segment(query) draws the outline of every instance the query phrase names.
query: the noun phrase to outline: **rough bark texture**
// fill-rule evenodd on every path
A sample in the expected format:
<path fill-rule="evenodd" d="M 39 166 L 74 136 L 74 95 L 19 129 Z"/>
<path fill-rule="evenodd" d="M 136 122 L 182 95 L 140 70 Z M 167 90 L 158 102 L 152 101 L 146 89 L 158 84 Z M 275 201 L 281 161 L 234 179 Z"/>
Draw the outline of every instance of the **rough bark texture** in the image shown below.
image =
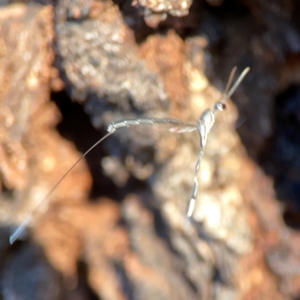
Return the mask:
<path fill-rule="evenodd" d="M 1 232 L 0 239 L 2 290 L 2 299 L 108 299 L 297 299 L 300 295 L 299 217 L 300 171 L 299 101 L 300 67 L 300 7 L 297 1 L 245 1 L 240 2 L 163 0 L 157 1 L 96 1 L 60 0 L 54 4 L 47 1 L 26 4 L 8 4 L 0 10 L 0 136 Z M 51 197 L 34 215 L 33 221 L 16 244 L 9 247 L 8 236 L 64 173 L 104 132 L 109 122 L 144 116 L 175 118 L 195 122 L 206 108 L 211 108 L 220 98 L 230 71 L 236 64 L 240 71 L 248 65 L 252 69 L 233 97 L 237 106 L 229 101 L 226 110 L 217 115 L 216 123 L 209 135 L 199 174 L 199 192 L 192 224 L 186 222 L 185 214 L 193 185 L 193 176 L 200 145 L 198 133 L 172 134 L 167 125 L 141 126 L 121 129 L 107 139 L 78 165 Z"/>

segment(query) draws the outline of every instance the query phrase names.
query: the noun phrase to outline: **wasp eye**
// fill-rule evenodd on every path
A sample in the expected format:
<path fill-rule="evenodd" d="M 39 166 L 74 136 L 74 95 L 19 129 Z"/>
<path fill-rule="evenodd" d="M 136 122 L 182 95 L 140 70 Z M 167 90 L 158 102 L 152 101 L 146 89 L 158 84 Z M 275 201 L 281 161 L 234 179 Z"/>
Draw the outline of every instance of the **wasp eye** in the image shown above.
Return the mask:
<path fill-rule="evenodd" d="M 216 110 L 222 111 L 226 109 L 226 104 L 221 102 L 217 102 L 219 103 L 216 103 L 215 107 L 215 111 Z"/>

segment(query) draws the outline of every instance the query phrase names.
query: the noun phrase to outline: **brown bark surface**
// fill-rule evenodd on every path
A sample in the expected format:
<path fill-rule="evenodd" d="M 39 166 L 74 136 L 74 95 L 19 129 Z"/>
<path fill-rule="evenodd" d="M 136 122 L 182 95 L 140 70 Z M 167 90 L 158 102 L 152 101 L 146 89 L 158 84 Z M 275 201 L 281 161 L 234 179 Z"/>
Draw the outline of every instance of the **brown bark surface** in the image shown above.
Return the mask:
<path fill-rule="evenodd" d="M 117 299 L 296 299 L 300 296 L 299 215 L 300 175 L 299 96 L 299 81 L 300 23 L 297 17 L 300 8 L 295 1 L 268 3 L 259 0 L 242 2 L 161 0 L 157 1 L 97 1 L 61 0 L 54 3 L 8 4 L 0 9 L 0 213 L 1 231 L 0 258 L 2 284 L 1 295 L 2 299 Z M 34 213 L 32 222 L 13 246 L 8 243 L 8 237 L 64 173 L 96 140 L 102 137 L 108 124 L 122 119 L 151 116 L 156 118 L 169 117 L 196 123 L 202 112 L 220 99 L 231 69 L 236 65 L 240 71 L 250 65 L 251 70 L 233 97 L 235 102 L 228 101 L 226 111 L 217 114 L 215 125 L 209 135 L 199 173 L 199 192 L 192 224 L 186 222 L 185 214 L 193 186 L 194 169 L 201 145 L 197 133 L 173 134 L 166 125 L 142 126 L 121 129 L 107 139 L 73 170 L 49 199 Z"/>

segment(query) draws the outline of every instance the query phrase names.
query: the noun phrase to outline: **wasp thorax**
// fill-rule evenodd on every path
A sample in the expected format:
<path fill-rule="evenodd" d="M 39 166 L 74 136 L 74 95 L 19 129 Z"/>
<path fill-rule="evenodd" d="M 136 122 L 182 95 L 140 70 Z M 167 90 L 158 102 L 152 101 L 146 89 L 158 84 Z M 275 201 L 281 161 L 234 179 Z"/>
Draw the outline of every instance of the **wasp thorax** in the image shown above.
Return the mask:
<path fill-rule="evenodd" d="M 203 135 L 207 135 L 210 131 L 215 121 L 215 115 L 213 111 L 209 109 L 203 113 L 198 122 L 198 127 L 200 128 L 200 132 L 202 130 L 203 132 L 201 133 L 203 137 Z"/>

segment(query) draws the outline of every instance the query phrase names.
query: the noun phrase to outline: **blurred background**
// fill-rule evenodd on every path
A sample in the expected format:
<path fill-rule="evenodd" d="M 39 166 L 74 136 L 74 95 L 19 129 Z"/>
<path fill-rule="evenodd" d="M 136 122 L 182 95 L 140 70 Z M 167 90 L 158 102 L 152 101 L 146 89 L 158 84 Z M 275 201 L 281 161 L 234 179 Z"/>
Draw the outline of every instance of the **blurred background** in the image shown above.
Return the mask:
<path fill-rule="evenodd" d="M 268 1 L 256 0 L 70 0 L 11 1 L 1 0 L 0 19 L 0 299 L 92 300 L 213 299 L 300 299 L 300 2 L 295 0 Z M 15 244 L 9 246 L 9 236 L 75 161 L 104 134 L 109 123 L 127 118 L 146 117 L 170 117 L 195 123 L 204 111 L 221 98 L 231 70 L 235 65 L 240 73 L 248 65 L 251 70 L 228 103 L 226 110 L 217 115 L 216 122 L 209 136 L 199 173 L 199 191 L 192 225 L 185 222 L 186 209 L 192 192 L 194 171 L 200 147 L 198 133 L 172 134 L 165 125 L 141 126 L 121 129 L 107 139 L 84 159 L 63 182 L 47 202 L 34 213 L 33 220 Z"/>

